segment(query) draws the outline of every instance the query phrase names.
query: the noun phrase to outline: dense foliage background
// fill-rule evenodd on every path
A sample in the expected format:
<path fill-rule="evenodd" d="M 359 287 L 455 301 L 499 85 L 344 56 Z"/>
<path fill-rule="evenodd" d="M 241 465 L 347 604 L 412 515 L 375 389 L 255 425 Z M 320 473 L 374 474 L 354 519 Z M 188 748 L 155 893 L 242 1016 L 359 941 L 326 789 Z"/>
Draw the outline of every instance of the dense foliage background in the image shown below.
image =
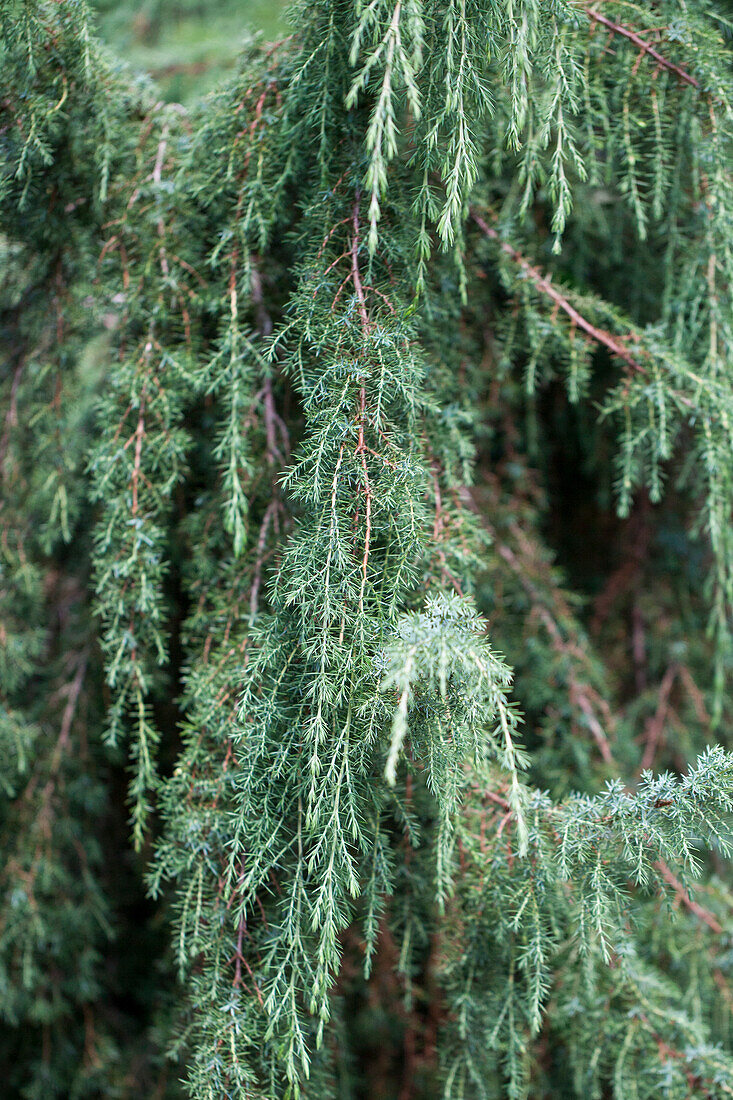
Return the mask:
<path fill-rule="evenodd" d="M 0 0 L 0 415 L 0 1068 L 7 1097 L 385 1098 L 612 1097 L 616 1100 L 733 1096 L 733 985 L 731 608 L 733 604 L 733 91 L 728 0 L 579 3 L 562 0 L 317 0 L 292 8 L 267 0 L 87 5 L 79 0 Z"/>

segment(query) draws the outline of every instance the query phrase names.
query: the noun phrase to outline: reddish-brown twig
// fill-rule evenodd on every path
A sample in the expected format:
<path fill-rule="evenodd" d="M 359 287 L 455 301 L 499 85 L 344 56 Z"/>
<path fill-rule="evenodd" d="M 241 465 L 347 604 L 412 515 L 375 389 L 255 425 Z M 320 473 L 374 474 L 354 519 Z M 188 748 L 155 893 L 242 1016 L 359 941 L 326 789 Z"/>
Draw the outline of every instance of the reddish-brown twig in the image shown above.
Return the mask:
<path fill-rule="evenodd" d="M 660 872 L 665 881 L 674 889 L 676 894 L 686 907 L 693 913 L 717 935 L 722 934 L 723 928 L 715 916 L 702 906 L 691 898 L 684 886 L 675 876 L 664 860 L 660 859 L 653 864 Z"/>
<path fill-rule="evenodd" d="M 699 88 L 699 82 L 692 76 L 680 67 L 660 54 L 655 48 L 632 29 L 616 22 L 604 16 L 593 8 L 587 8 L 586 12 L 591 19 L 618 35 L 626 38 L 637 46 L 642 51 L 655 60 L 659 66 L 675 74 L 678 78 L 692 87 Z"/>

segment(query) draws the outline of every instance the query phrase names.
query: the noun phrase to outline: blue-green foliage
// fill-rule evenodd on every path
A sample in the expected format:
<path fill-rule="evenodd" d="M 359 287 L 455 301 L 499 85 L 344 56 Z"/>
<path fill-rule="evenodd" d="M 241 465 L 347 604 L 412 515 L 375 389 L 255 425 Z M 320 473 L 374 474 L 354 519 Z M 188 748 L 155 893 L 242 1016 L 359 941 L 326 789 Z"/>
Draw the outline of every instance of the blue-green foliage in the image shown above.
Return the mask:
<path fill-rule="evenodd" d="M 205 1098 L 327 1096 L 721 1098 L 732 1095 L 730 897 L 724 885 L 733 816 L 733 758 L 727 750 L 733 563 L 731 62 L 724 2 L 665 0 L 648 11 L 619 1 L 596 7 L 562 0 L 310 0 L 292 8 L 293 36 L 275 47 L 246 46 L 231 78 L 189 107 L 163 103 L 99 44 L 82 1 L 0 0 L 7 92 L 0 105 L 0 227 L 3 426 L 0 430 L 0 727 L 4 900 L 0 913 L 1 1051 L 13 1064 L 10 1088 L 23 1097 L 163 1095 Z M 114 968 L 135 925 L 115 863 L 139 857 L 169 937 L 158 990 L 135 991 L 144 1023 L 127 1020 Z M 372 1004 L 399 1017 L 400 1071 L 376 1068 L 361 1013 Z M 118 771 L 126 752 L 132 849 L 120 851 Z M 579 592 L 596 596 L 590 610 L 553 563 L 553 539 Z M 166 1075 L 161 1050 L 180 1063 Z"/>

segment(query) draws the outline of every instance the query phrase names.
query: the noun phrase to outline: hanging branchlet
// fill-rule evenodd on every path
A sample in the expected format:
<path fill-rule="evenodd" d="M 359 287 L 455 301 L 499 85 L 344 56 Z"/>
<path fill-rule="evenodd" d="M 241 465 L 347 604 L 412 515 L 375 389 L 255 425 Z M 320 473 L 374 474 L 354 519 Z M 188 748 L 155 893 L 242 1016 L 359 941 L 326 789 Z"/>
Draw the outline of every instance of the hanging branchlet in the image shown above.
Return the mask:
<path fill-rule="evenodd" d="M 249 44 L 219 90 L 189 107 L 162 103 L 98 44 L 81 0 L 0 0 L 7 85 L 0 107 L 0 401 L 0 750 L 5 761 L 0 822 L 7 903 L 0 907 L 0 985 L 5 993 L 0 1047 L 23 1095 L 174 1095 L 181 1076 L 191 1097 L 490 1096 L 730 1097 L 733 1087 L 729 892 L 733 768 L 724 739 L 733 598 L 733 495 L 731 82 L 722 3 L 664 1 L 651 7 L 533 0 L 319 0 L 295 5 L 293 36 L 273 48 Z M 116 809 L 122 757 L 128 761 L 133 843 L 149 857 L 146 881 L 158 908 L 148 931 L 167 921 L 173 1009 L 149 997 L 143 1038 L 119 1025 L 120 956 L 104 957 L 110 913 L 121 923 L 120 944 L 144 944 L 106 857 L 124 827 Z M 396 1027 L 376 1060 L 362 1020 L 377 1007 Z M 164 1046 L 182 1067 L 153 1083 L 148 1068 Z"/>

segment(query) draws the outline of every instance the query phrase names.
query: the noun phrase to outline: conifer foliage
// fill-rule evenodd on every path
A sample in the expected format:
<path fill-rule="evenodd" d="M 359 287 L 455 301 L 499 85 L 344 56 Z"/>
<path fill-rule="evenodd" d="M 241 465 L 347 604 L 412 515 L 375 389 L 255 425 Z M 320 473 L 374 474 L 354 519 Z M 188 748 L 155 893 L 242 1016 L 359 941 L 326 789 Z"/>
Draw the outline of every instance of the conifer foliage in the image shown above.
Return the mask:
<path fill-rule="evenodd" d="M 219 90 L 186 106 L 165 102 L 100 43 L 85 0 L 1 0 L 0 167 L 0 750 L 0 1049 L 5 1095 L 22 1097 L 397 1098 L 612 1097 L 616 1100 L 733 1096 L 731 640 L 733 597 L 733 83 L 728 0 L 300 0 L 290 13 L 294 34 L 276 45 L 250 43 Z"/>

